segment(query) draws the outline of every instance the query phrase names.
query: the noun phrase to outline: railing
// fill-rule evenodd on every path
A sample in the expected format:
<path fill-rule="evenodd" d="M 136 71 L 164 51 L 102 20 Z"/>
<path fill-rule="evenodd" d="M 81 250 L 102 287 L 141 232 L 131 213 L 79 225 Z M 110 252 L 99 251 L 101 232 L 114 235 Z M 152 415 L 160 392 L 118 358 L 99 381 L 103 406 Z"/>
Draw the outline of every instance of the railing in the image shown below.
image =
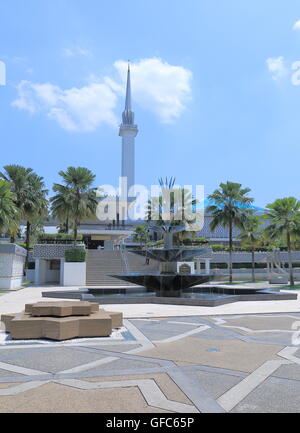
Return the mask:
<path fill-rule="evenodd" d="M 105 230 L 126 230 L 131 231 L 135 228 L 134 227 L 133 225 L 129 226 L 130 225 L 114 224 L 109 224 L 105 226 Z"/>

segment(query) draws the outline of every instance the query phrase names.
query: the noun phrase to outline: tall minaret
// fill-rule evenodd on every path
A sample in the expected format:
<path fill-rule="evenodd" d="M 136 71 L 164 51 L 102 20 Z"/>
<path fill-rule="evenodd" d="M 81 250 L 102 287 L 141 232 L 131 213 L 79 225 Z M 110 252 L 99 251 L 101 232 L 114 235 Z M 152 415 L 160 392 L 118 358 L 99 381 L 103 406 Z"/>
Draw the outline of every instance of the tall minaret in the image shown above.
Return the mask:
<path fill-rule="evenodd" d="M 122 123 L 120 126 L 119 134 L 122 138 L 122 165 L 121 176 L 127 178 L 127 187 L 128 189 L 135 184 L 135 138 L 138 132 L 137 125 L 134 124 L 134 113 L 131 106 L 131 90 L 130 69 L 130 65 L 128 64 L 127 82 L 126 95 L 125 108 L 122 115 Z"/>

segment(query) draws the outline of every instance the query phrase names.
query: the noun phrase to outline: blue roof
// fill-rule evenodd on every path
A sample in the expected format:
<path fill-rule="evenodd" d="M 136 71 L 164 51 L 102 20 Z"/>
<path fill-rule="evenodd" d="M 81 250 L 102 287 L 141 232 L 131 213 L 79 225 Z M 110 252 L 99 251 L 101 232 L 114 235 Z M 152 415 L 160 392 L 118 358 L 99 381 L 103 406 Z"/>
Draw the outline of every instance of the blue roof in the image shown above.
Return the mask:
<path fill-rule="evenodd" d="M 250 209 L 256 211 L 264 211 L 267 209 L 252 205 L 239 204 L 241 208 Z M 213 200 L 207 198 L 205 199 L 204 200 L 204 208 L 206 209 L 207 207 L 215 204 L 213 201 Z M 203 208 L 203 203 L 197 203 L 197 204 L 193 206 L 193 211 L 194 211 L 198 208 L 199 210 L 199 207 Z"/>

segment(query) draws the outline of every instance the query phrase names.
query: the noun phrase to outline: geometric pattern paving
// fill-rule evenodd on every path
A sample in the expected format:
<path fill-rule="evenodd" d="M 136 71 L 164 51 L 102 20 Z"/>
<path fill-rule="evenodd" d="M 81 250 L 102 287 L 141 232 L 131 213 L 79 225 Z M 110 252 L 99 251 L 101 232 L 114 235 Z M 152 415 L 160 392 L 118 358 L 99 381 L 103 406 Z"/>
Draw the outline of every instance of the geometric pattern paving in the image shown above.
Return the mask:
<path fill-rule="evenodd" d="M 108 338 L 75 339 L 64 342 L 36 341 L 10 341 L 4 332 L 0 330 L 0 412 L 108 412 L 112 413 L 141 412 L 181 413 L 250 412 L 300 412 L 300 346 L 293 344 L 295 333 L 300 327 L 294 326 L 300 319 L 300 313 L 285 314 L 258 314 L 215 316 L 203 316 L 124 320 L 124 327 Z"/>

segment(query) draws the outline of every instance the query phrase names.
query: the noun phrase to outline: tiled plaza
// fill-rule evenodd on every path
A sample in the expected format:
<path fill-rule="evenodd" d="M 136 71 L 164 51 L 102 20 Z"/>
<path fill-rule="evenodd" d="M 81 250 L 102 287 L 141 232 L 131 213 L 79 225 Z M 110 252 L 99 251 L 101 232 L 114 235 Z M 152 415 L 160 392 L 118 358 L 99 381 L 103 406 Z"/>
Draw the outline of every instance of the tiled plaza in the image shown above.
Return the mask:
<path fill-rule="evenodd" d="M 125 319 L 123 328 L 115 331 L 110 338 L 79 339 L 62 342 L 40 341 L 11 341 L 2 329 L 0 335 L 0 412 L 103 412 L 107 413 L 148 412 L 194 413 L 229 412 L 300 412 L 300 346 L 295 346 L 292 341 L 298 321 L 300 326 L 300 312 L 282 313 L 203 316 L 185 316 L 157 318 Z"/>

